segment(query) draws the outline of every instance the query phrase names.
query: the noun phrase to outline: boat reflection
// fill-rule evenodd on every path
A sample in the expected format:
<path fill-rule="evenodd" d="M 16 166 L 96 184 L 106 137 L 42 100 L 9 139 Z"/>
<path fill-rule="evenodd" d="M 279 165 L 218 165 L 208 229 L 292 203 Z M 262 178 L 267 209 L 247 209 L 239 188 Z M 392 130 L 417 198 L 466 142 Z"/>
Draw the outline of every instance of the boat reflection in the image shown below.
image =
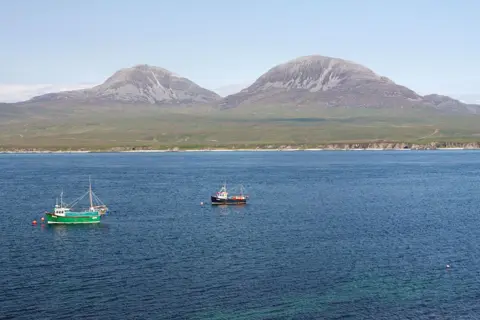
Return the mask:
<path fill-rule="evenodd" d="M 45 232 L 53 233 L 55 237 L 65 238 L 76 233 L 77 231 L 82 230 L 82 232 L 90 230 L 91 231 L 97 230 L 103 232 L 109 232 L 109 225 L 105 223 L 100 223 L 96 224 L 41 224 L 41 230 Z"/>
<path fill-rule="evenodd" d="M 238 204 L 234 206 L 230 205 L 218 205 L 212 206 L 213 210 L 214 210 L 220 214 L 220 215 L 237 214 L 241 213 L 241 214 L 246 212 L 246 204 Z"/>

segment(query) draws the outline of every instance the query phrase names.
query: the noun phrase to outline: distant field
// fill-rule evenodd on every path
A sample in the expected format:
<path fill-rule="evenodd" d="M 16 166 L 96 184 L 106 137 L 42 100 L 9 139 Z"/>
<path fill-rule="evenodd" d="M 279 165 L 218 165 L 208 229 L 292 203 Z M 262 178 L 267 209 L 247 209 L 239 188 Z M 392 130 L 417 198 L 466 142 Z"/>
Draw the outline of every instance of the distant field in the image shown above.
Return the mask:
<path fill-rule="evenodd" d="M 51 110 L 40 117 L 32 114 L 26 121 L 24 117 L 3 118 L 0 122 L 0 145 L 4 148 L 76 149 L 80 148 L 97 149 L 116 147 L 141 147 L 164 148 L 179 147 L 186 148 L 230 146 L 241 147 L 249 147 L 273 144 L 316 146 L 316 144 L 365 142 L 381 140 L 404 142 L 453 141 L 465 142 L 480 141 L 480 116 L 451 116 L 441 115 L 424 110 L 346 109 L 342 108 L 330 109 L 320 109 L 312 107 L 303 107 L 261 106 L 219 111 L 207 107 L 195 109 L 183 107 L 166 109 L 149 107 L 130 109 L 102 109 L 92 112 L 80 109 L 68 112 Z"/>

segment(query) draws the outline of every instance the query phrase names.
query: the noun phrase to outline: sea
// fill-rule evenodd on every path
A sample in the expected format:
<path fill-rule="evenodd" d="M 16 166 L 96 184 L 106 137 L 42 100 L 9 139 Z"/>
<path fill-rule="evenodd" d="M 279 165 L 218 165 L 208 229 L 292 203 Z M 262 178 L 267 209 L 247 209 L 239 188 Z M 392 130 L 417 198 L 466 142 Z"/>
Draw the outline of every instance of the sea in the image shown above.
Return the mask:
<path fill-rule="evenodd" d="M 480 151 L 349 151 L 237 152 L 124 153 L 86 154 L 0 154 L 0 319 L 390 319 L 480 319 Z M 40 221 L 45 211 L 51 210 L 63 190 L 64 202 L 73 201 L 88 191 L 89 176 L 95 193 L 111 210 L 98 225 L 46 225 Z M 210 204 L 210 195 L 218 191 L 224 182 L 232 193 L 242 185 L 250 198 L 246 206 L 215 207 Z"/>

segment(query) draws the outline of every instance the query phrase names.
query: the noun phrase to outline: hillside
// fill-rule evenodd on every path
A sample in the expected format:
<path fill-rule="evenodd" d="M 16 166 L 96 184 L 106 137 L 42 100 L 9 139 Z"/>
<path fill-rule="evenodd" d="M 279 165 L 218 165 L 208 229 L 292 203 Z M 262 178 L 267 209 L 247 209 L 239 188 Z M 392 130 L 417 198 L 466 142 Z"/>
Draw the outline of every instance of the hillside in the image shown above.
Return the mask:
<path fill-rule="evenodd" d="M 469 142 L 480 141 L 480 129 L 478 125 L 478 116 L 466 115 L 443 115 L 427 110 L 353 109 L 336 108 L 320 109 L 313 107 L 306 107 L 299 110 L 291 110 L 287 107 L 272 107 L 272 113 L 267 108 L 261 112 L 252 113 L 248 108 L 234 108 L 216 112 L 199 107 L 153 108 L 142 107 L 141 111 L 135 112 L 126 106 L 122 112 L 114 111 L 110 113 L 104 112 L 73 114 L 60 119 L 54 116 L 31 120 L 26 119 L 7 123 L 0 123 L 0 148 L 74 149 L 145 148 L 161 149 L 166 148 L 237 147 L 251 147 L 274 145 L 307 145 L 312 147 L 327 143 L 365 143 L 381 141 L 421 143 L 430 141 Z"/>

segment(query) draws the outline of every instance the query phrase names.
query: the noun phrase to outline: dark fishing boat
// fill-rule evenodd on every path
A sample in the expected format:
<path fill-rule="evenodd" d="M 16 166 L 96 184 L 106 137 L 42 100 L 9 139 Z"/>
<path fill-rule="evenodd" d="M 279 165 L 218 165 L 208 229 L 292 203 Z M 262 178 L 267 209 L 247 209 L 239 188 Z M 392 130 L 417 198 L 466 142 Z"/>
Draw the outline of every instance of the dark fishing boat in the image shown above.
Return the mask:
<path fill-rule="evenodd" d="M 229 196 L 229 194 L 226 187 L 226 182 L 222 187 L 216 194 L 211 196 L 211 201 L 212 205 L 237 205 L 246 204 L 247 202 L 248 196 L 243 194 L 243 187 L 241 187 L 241 191 L 239 195 L 235 195 Z"/>

